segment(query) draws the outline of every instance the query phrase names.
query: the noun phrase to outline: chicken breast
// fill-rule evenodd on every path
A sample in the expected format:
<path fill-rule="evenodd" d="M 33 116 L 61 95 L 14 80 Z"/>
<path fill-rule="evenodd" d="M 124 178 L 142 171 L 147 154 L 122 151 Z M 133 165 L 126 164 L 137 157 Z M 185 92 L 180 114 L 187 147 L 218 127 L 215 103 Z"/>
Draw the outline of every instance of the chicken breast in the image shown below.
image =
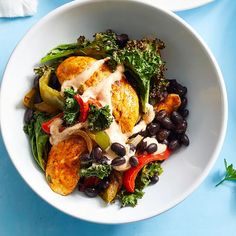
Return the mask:
<path fill-rule="evenodd" d="M 87 151 L 87 147 L 86 143 L 83 138 L 78 136 L 79 137 L 72 137 L 66 140 L 62 141 L 55 145 L 53 145 L 49 153 L 46 168 L 46 178 L 49 185 L 53 191 L 59 194 L 63 195 L 67 195 L 71 193 L 76 187 L 79 180 L 79 157 L 83 152 Z"/>
<path fill-rule="evenodd" d="M 130 84 L 126 81 L 124 75 L 124 79 L 112 85 L 112 102 L 113 114 L 115 119 L 119 124 L 123 133 L 131 132 L 133 128 L 138 120 L 139 116 L 139 101 L 136 92 Z M 97 60 L 93 58 L 81 56 L 75 57 L 70 57 L 63 61 L 58 67 L 56 73 L 61 84 L 66 80 L 69 80 L 74 78 L 79 74 L 90 67 L 92 63 L 93 63 Z M 84 84 L 79 90 L 81 92 L 85 91 L 89 87 L 97 85 L 101 81 L 109 76 L 111 72 L 106 64 L 103 64 Z"/>

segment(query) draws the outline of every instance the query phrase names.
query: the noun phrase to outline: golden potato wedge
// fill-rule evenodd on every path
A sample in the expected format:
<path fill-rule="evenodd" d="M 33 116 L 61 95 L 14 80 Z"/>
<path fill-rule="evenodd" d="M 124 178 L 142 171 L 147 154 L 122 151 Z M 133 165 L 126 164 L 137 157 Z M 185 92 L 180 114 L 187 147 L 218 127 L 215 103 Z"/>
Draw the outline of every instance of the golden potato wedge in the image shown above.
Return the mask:
<path fill-rule="evenodd" d="M 139 116 L 139 101 L 136 92 L 130 84 L 126 81 L 125 78 L 119 81 L 112 85 L 112 98 L 113 114 L 115 119 L 119 124 L 123 133 L 131 132 L 137 121 Z M 78 74 L 82 72 L 90 66 L 90 64 L 96 61 L 96 59 L 90 57 L 78 56 L 70 57 L 63 61 L 58 67 L 56 73 L 61 84 L 66 80 L 74 79 Z M 95 86 L 102 80 L 107 78 L 111 73 L 108 67 L 105 64 L 91 76 L 79 90 L 81 93 L 91 86 Z"/>
<path fill-rule="evenodd" d="M 171 114 L 172 112 L 177 110 L 181 104 L 181 99 L 178 94 L 168 94 L 168 95 L 163 102 L 158 103 L 155 107 L 154 109 L 157 111 L 164 110 L 166 110 L 168 114 Z"/>
<path fill-rule="evenodd" d="M 98 60 L 93 58 L 84 56 L 72 56 L 74 57 L 70 57 L 65 60 L 57 67 L 56 74 L 60 83 L 62 84 L 65 80 L 70 80 L 74 78 L 88 68 L 93 63 Z M 100 68 L 100 69 L 95 72 L 94 73 L 82 86 L 80 89 L 80 93 L 81 92 L 85 91 L 88 87 L 94 86 L 100 82 L 103 79 L 109 76 L 111 73 L 107 65 L 103 64 Z"/>
<path fill-rule="evenodd" d="M 71 193 L 76 187 L 80 177 L 78 173 L 79 171 L 79 158 L 80 154 L 86 151 L 87 147 L 86 143 L 83 138 L 79 137 L 72 137 L 68 139 L 63 141 L 62 141 L 55 145 L 53 145 L 49 153 L 46 168 L 46 178 L 49 185 L 53 191 L 59 194 L 63 195 L 67 195 Z"/>
<path fill-rule="evenodd" d="M 139 102 L 138 97 L 135 90 L 133 88 L 125 79 L 121 79 L 123 80 L 118 81 L 112 85 L 112 102 L 113 114 L 115 119 L 119 124 L 123 133 L 130 132 L 131 132 L 133 128 L 138 120 L 139 116 Z"/>

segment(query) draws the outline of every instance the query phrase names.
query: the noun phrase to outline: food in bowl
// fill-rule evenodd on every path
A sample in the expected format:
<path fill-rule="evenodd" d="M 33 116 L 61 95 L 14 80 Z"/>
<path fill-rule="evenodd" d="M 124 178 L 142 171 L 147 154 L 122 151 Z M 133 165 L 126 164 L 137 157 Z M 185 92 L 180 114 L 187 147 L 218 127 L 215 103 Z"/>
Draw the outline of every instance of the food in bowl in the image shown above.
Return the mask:
<path fill-rule="evenodd" d="M 77 188 L 89 197 L 100 196 L 106 203 L 112 203 L 117 199 L 121 201 L 121 206 L 135 206 L 144 193 L 143 189 L 148 185 L 157 183 L 162 172 L 161 163 L 182 146 L 189 146 L 189 140 L 186 134 L 188 113 L 186 93 L 187 89 L 175 80 L 166 79 L 164 74 L 165 64 L 161 56 L 161 50 L 165 48 L 164 42 L 156 38 L 144 38 L 140 40 L 130 40 L 127 34 L 118 34 L 108 29 L 106 32 L 96 33 L 92 42 L 81 35 L 76 43 L 59 45 L 41 59 L 41 65 L 35 69 L 36 75 L 31 89 L 25 96 L 23 102 L 26 108 L 24 131 L 28 134 L 32 153 L 37 164 L 45 174 L 47 183 L 54 192 L 63 195 L 71 194 Z"/>

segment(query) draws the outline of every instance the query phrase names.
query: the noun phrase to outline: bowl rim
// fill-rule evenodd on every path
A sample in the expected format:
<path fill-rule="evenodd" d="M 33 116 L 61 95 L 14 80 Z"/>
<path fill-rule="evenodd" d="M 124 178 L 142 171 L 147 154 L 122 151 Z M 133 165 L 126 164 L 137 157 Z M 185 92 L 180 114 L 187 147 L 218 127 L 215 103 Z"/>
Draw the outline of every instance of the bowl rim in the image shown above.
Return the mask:
<path fill-rule="evenodd" d="M 218 64 L 214 56 L 200 35 L 186 22 L 181 18 L 174 13 L 166 9 L 156 6 L 156 3 L 145 2 L 145 0 L 111 0 L 114 2 L 131 2 L 146 5 L 144 6 L 149 6 L 168 15 L 173 19 L 181 24 L 197 41 L 202 48 L 212 65 L 217 75 L 218 80 L 220 85 L 220 91 L 222 95 L 222 99 L 223 117 L 222 121 L 221 128 L 214 152 L 213 151 L 212 156 L 207 165 L 202 173 L 196 180 L 192 186 L 188 188 L 185 192 L 173 201 L 172 201 L 160 212 L 155 214 L 151 214 L 147 217 L 140 216 L 137 220 L 131 219 L 133 220 L 126 221 L 120 220 L 115 222 L 111 221 L 109 222 L 102 220 L 97 221 L 76 215 L 68 211 L 61 206 L 56 206 L 53 202 L 49 200 L 39 192 L 35 186 L 30 184 L 22 171 L 17 167 L 11 154 L 11 145 L 6 142 L 6 137 L 7 129 L 4 128 L 2 116 L 3 112 L 0 112 L 0 121 L 1 133 L 3 140 L 5 146 L 9 157 L 11 161 L 20 175 L 31 189 L 39 196 L 56 209 L 61 211 L 73 217 L 90 222 L 96 223 L 107 224 L 120 224 L 127 223 L 136 222 L 154 217 L 171 209 L 180 203 L 184 200 L 192 193 L 196 190 L 207 176 L 212 168 L 217 159 L 219 155 L 224 142 L 225 137 L 227 128 L 228 114 L 228 102 L 226 89 L 222 73 Z M 2 96 L 2 91 L 5 86 L 5 79 L 7 72 L 8 67 L 11 62 L 13 56 L 17 50 L 18 47 L 24 42 L 27 37 L 35 31 L 43 24 L 51 18 L 60 13 L 71 8 L 80 6 L 86 4 L 101 2 L 111 2 L 108 0 L 75 0 L 75 1 L 67 3 L 53 10 L 47 14 L 43 17 L 31 27 L 17 44 L 10 56 L 3 75 L 1 83 L 0 94 L 0 111 L 2 111 L 2 105 L 3 101 Z"/>

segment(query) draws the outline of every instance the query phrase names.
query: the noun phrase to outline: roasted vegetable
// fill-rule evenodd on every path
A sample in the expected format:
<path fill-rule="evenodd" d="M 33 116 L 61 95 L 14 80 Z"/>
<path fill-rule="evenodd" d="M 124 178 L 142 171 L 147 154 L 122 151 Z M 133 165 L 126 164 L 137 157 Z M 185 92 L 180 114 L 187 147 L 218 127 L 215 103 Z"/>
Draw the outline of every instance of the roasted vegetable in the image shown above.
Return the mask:
<path fill-rule="evenodd" d="M 24 97 L 23 101 L 23 105 L 28 108 L 33 109 L 34 107 L 34 99 L 36 91 L 35 87 L 34 89 L 33 87 L 29 92 L 28 91 Z"/>
<path fill-rule="evenodd" d="M 27 135 L 29 135 L 30 144 L 33 155 L 34 158 L 39 167 L 44 171 L 45 169 L 45 165 L 47 158 L 48 144 L 49 136 L 43 132 L 41 128 L 41 124 L 45 121 L 49 119 L 49 117 L 42 113 L 38 112 L 34 113 L 33 117 L 29 123 L 24 125 L 24 130 Z"/>
<path fill-rule="evenodd" d="M 92 165 L 86 168 L 81 168 L 80 171 L 80 176 L 83 177 L 87 177 L 94 176 L 99 178 L 102 179 L 109 176 L 111 172 L 111 166 L 106 164 L 105 165 L 99 164 L 97 164 L 93 163 Z"/>
<path fill-rule="evenodd" d="M 180 107 L 181 103 L 181 99 L 179 95 L 177 94 L 168 94 L 168 95 L 163 101 L 159 103 L 154 107 L 156 111 L 160 111 L 163 110 L 167 111 L 168 114 L 170 114 L 174 111 L 175 111 Z"/>
<path fill-rule="evenodd" d="M 118 192 L 121 188 L 122 184 L 122 173 L 117 171 L 112 171 L 110 178 L 110 183 L 108 187 L 103 191 L 100 193 L 100 197 L 106 202 L 109 203 L 113 202 L 113 201 L 116 197 Z"/>
<path fill-rule="evenodd" d="M 131 193 L 135 191 L 135 181 L 138 174 L 143 167 L 147 164 L 153 161 L 159 161 L 164 160 L 168 158 L 170 154 L 170 152 L 167 148 L 165 151 L 159 154 L 145 154 L 141 155 L 138 157 L 139 163 L 137 166 L 131 168 L 124 172 L 123 184 L 126 190 Z"/>
<path fill-rule="evenodd" d="M 106 150 L 110 145 L 110 139 L 108 135 L 105 131 L 99 131 L 97 132 L 88 132 L 88 134 L 92 140 L 93 139 L 103 150 Z"/>
<path fill-rule="evenodd" d="M 149 101 L 150 89 L 151 80 L 156 78 L 160 76 L 164 67 L 164 63 L 161 58 L 160 51 L 163 47 L 163 42 L 157 39 L 143 39 L 141 40 L 134 40 L 128 41 L 127 45 L 123 49 L 114 51 L 113 53 L 111 62 L 118 64 L 124 64 L 125 68 L 129 73 L 132 77 L 138 91 L 140 95 L 142 108 L 143 111 L 146 112 L 146 105 Z"/>
<path fill-rule="evenodd" d="M 49 67 L 44 73 L 41 78 L 40 77 L 39 84 L 40 94 L 44 102 L 50 105 L 62 110 L 64 105 L 63 98 L 60 93 L 60 92 L 48 86 L 50 77 L 51 75 L 51 70 Z"/>

